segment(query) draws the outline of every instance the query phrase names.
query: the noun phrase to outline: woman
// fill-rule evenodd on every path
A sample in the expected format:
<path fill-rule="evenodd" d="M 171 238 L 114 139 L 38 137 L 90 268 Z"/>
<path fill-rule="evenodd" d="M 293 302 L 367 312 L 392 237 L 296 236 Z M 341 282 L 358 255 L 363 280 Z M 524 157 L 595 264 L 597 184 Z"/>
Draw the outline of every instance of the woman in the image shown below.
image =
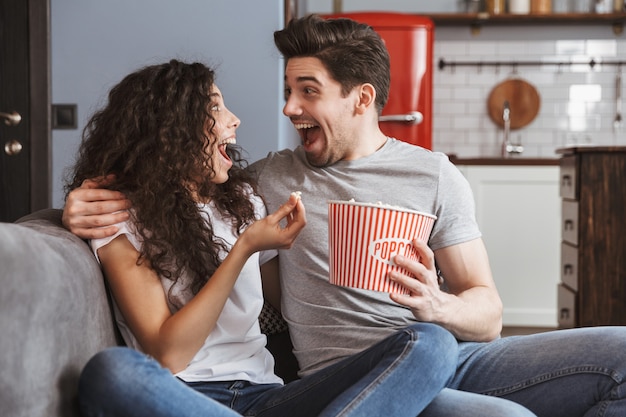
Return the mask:
<path fill-rule="evenodd" d="M 214 71 L 199 63 L 171 62 L 147 67 L 127 76 L 110 91 L 108 104 L 88 121 L 68 191 L 100 176 L 109 187 L 124 194 L 132 203 L 129 220 L 119 225 L 115 236 L 90 241 L 93 250 L 100 261 L 113 296 L 117 322 L 128 348 L 112 348 L 95 355 L 82 372 L 79 389 L 80 408 L 85 416 L 226 416 L 249 415 L 278 416 L 355 416 L 378 415 L 391 409 L 411 386 L 412 364 L 422 359 L 423 350 L 434 347 L 415 344 L 415 334 L 410 329 L 384 341 L 389 347 L 382 356 L 373 356 L 366 351 L 318 373 L 286 385 L 273 373 L 273 359 L 265 347 L 266 338 L 259 330 L 258 318 L 263 302 L 259 265 L 275 257 L 277 248 L 289 248 L 306 222 L 304 207 L 297 193 L 291 193 L 285 204 L 269 216 L 233 145 L 240 120 L 225 107 L 220 90 L 215 84 Z M 415 417 L 416 411 L 404 407 L 393 415 Z M 445 372 L 434 381 L 437 388 L 445 383 Z M 390 388 L 380 391 L 372 388 L 385 384 Z M 454 364 L 450 357 L 440 360 Z"/>

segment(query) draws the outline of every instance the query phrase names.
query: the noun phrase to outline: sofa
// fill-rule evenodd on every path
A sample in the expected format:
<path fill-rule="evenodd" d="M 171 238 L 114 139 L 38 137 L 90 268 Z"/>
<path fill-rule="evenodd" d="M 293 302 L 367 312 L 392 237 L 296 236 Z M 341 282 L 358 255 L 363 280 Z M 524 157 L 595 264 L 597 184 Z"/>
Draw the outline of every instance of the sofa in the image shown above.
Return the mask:
<path fill-rule="evenodd" d="M 111 307 L 111 300 L 99 265 L 86 242 L 73 235 L 62 226 L 61 219 L 62 211 L 57 209 L 44 209 L 26 216 L 13 223 L 0 223 L 0 417 L 77 417 L 77 383 L 82 367 L 97 352 L 107 347 L 123 343 L 116 328 Z M 286 327 L 277 312 L 266 305 L 260 317 L 262 330 L 268 335 L 268 347 L 276 359 L 276 372 L 287 381 L 297 378 L 297 367 Z"/>

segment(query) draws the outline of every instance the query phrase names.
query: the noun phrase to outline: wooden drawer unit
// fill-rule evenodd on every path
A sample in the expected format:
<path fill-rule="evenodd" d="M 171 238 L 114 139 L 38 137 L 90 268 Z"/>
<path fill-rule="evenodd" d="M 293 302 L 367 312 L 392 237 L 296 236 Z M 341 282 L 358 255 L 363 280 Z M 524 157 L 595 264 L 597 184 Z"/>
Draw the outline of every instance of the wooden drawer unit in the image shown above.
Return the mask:
<path fill-rule="evenodd" d="M 577 181 L 576 176 L 577 172 L 576 167 L 576 155 L 568 155 L 570 156 L 565 156 L 561 159 L 560 168 L 560 197 L 572 200 L 577 200 Z"/>
<path fill-rule="evenodd" d="M 574 291 L 578 291 L 578 247 L 564 242 L 561 243 L 561 273 L 560 277 L 562 283 Z"/>
<path fill-rule="evenodd" d="M 579 229 L 578 230 L 579 218 L 579 205 L 577 201 L 563 199 L 562 204 L 562 225 L 561 229 L 563 241 L 569 242 L 573 245 L 578 245 Z"/>
<path fill-rule="evenodd" d="M 573 147 L 556 150 L 563 155 L 560 166 L 560 195 L 562 200 L 561 253 L 561 282 L 558 287 L 558 323 L 561 328 L 606 325 L 626 325 L 626 147 Z"/>
<path fill-rule="evenodd" d="M 577 322 L 576 317 L 576 293 L 566 286 L 562 284 L 558 284 L 558 323 L 560 328 L 570 328 L 575 327 Z"/>

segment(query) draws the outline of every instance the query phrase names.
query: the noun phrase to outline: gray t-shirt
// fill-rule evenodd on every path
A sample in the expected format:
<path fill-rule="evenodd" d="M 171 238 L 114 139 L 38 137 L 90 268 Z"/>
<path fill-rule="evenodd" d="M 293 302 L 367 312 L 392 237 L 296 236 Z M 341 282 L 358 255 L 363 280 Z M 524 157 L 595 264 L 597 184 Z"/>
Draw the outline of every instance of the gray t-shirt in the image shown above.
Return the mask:
<path fill-rule="evenodd" d="M 271 153 L 265 158 L 251 165 L 250 169 L 256 174 L 270 214 L 284 203 L 292 191 L 301 191 L 308 222 L 291 249 L 279 251 L 283 314 L 288 323 L 296 355 L 303 375 L 316 371 L 352 354 L 362 351 L 397 330 L 417 321 L 408 309 L 391 301 L 387 293 L 336 286 L 329 283 L 328 246 L 328 200 L 355 200 L 359 202 L 379 202 L 433 214 L 437 217 L 428 245 L 434 250 L 464 242 L 481 237 L 475 218 L 475 208 L 471 190 L 466 180 L 445 154 L 434 152 L 390 138 L 384 146 L 372 155 L 353 161 L 341 161 L 329 167 L 317 168 L 308 164 L 302 148 Z"/>

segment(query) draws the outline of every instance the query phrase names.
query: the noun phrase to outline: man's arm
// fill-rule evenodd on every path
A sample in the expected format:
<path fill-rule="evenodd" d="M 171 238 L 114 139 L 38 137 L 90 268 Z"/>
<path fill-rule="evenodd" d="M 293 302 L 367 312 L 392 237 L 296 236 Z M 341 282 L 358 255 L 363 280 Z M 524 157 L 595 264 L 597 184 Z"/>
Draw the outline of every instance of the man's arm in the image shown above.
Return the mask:
<path fill-rule="evenodd" d="M 262 280 L 264 299 L 272 305 L 277 311 L 281 312 L 281 305 L 280 301 L 281 293 L 279 278 L 279 270 L 278 255 L 269 261 L 260 266 Z"/>
<path fill-rule="evenodd" d="M 411 290 L 409 295 L 392 294 L 391 299 L 410 308 L 417 320 L 436 323 L 449 330 L 459 339 L 467 341 L 489 341 L 498 337 L 502 327 L 502 303 L 494 282 L 483 242 L 481 238 L 433 251 L 424 243 L 415 241 L 414 245 L 421 256 L 421 262 L 412 261 L 400 256 L 396 257 L 395 262 L 412 272 L 415 278 L 394 272 L 390 277 Z M 443 276 L 448 292 L 440 290 L 435 262 L 435 258 Z"/>
<path fill-rule="evenodd" d="M 107 179 L 84 180 L 80 187 L 69 192 L 63 212 L 62 222 L 65 227 L 76 235 L 84 239 L 91 239 L 108 237 L 117 232 L 116 224 L 127 220 L 129 215 L 126 209 L 130 208 L 130 203 L 121 192 L 100 188 L 106 183 Z"/>

